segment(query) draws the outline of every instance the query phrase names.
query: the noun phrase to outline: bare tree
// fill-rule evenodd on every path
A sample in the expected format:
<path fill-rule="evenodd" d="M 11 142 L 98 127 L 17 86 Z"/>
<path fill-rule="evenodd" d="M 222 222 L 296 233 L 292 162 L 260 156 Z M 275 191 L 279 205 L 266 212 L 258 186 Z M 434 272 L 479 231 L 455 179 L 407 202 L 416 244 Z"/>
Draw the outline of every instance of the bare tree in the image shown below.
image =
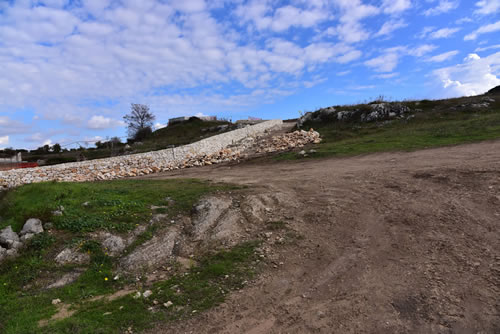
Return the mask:
<path fill-rule="evenodd" d="M 141 104 L 137 104 L 131 103 L 131 112 L 123 117 L 128 127 L 128 134 L 130 138 L 137 139 L 137 135 L 146 132 L 151 132 L 153 124 L 155 117 L 150 111 L 149 106 Z"/>

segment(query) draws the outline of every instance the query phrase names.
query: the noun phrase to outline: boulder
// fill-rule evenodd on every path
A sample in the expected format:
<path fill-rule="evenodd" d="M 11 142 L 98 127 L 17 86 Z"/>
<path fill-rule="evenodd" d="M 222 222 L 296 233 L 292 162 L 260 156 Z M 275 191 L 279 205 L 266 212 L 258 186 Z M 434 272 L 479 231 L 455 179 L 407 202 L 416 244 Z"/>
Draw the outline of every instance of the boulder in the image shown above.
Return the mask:
<path fill-rule="evenodd" d="M 102 245 L 107 251 L 110 255 L 114 256 L 119 254 L 120 253 L 124 250 L 126 246 L 124 241 L 121 237 L 109 234 L 110 235 L 107 235 L 106 239 L 103 240 Z"/>
<path fill-rule="evenodd" d="M 6 256 L 16 256 L 18 254 L 18 250 L 14 248 L 10 249 L 9 248 L 6 252 Z"/>
<path fill-rule="evenodd" d="M 12 230 L 11 226 L 9 226 L 0 231 L 0 246 L 4 246 L 8 249 L 12 248 L 14 242 L 19 242 L 19 236 Z"/>
<path fill-rule="evenodd" d="M 178 231 L 174 229 L 154 236 L 153 238 L 147 241 L 121 260 L 120 264 L 122 268 L 128 271 L 140 271 L 146 268 L 153 268 L 165 264 L 165 262 L 172 258 L 177 239 L 179 235 Z"/>
<path fill-rule="evenodd" d="M 32 233 L 27 233 L 25 234 L 20 237 L 20 241 L 24 243 L 25 242 L 29 240 L 30 239 L 36 235 Z"/>
<path fill-rule="evenodd" d="M 31 234 L 38 234 L 43 232 L 44 231 L 41 220 L 36 218 L 29 218 L 24 225 L 22 231 L 21 229 L 20 235 Z"/>
<path fill-rule="evenodd" d="M 90 260 L 90 255 L 85 253 L 81 253 L 74 249 L 66 248 L 65 247 L 55 258 L 55 262 L 62 265 L 65 264 L 85 264 L 89 262 Z"/>

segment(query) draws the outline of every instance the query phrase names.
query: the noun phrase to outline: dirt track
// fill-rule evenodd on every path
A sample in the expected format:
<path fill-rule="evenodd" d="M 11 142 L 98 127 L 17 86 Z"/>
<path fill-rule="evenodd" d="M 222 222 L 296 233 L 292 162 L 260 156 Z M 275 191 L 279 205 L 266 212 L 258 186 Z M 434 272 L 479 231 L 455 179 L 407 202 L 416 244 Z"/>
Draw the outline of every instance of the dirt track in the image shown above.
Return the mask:
<path fill-rule="evenodd" d="M 275 269 L 270 263 L 257 279 L 242 290 L 233 294 L 224 304 L 185 322 L 157 327 L 151 333 L 440 333 L 500 333 L 500 141 L 404 153 L 388 153 L 349 158 L 317 160 L 289 163 L 246 163 L 236 166 L 211 166 L 152 176 L 156 178 L 193 177 L 250 185 L 258 192 L 279 194 L 278 210 L 290 218 L 290 227 L 305 238 L 291 244 L 274 248 L 274 257 L 284 264 Z"/>

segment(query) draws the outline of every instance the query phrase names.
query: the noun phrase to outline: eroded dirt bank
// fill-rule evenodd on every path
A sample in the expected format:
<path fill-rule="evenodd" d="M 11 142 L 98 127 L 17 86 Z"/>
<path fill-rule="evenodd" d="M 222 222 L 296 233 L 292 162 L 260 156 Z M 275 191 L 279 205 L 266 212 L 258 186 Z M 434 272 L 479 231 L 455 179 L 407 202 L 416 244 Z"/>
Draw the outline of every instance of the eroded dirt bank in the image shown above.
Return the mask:
<path fill-rule="evenodd" d="M 276 245 L 266 267 L 259 277 L 218 307 L 184 322 L 158 326 L 152 333 L 500 333 L 500 141 L 404 153 L 388 153 L 341 159 L 309 160 L 293 163 L 261 163 L 249 162 L 235 166 L 211 166 L 156 175 L 152 178 L 193 177 L 250 185 L 257 194 L 271 194 L 278 199 L 271 209 L 287 220 L 289 228 L 301 236 L 293 242 Z"/>

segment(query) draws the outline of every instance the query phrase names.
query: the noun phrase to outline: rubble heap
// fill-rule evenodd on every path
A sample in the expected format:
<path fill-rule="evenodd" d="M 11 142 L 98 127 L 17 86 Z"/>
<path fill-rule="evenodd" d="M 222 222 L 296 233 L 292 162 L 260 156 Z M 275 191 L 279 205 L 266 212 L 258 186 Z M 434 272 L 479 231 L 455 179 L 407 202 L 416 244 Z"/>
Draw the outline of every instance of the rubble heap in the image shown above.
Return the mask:
<path fill-rule="evenodd" d="M 305 146 L 305 145 L 313 143 L 313 144 L 317 144 L 321 142 L 320 134 L 311 128 L 309 131 L 300 130 L 273 137 L 269 139 L 264 139 L 258 142 L 256 152 L 259 153 L 268 153 L 280 151 L 284 151 Z"/>
<path fill-rule="evenodd" d="M 25 184 L 48 181 L 56 181 L 77 182 L 103 180 L 109 180 L 126 177 L 140 176 L 158 172 L 230 161 L 239 159 L 242 148 L 238 146 L 240 142 L 257 137 L 282 126 L 282 120 L 272 120 L 213 136 L 187 145 L 162 150 L 101 159 L 84 161 L 50 166 L 4 171 L 0 171 L 0 189 L 16 187 Z M 236 147 L 230 149 L 231 144 Z"/>

